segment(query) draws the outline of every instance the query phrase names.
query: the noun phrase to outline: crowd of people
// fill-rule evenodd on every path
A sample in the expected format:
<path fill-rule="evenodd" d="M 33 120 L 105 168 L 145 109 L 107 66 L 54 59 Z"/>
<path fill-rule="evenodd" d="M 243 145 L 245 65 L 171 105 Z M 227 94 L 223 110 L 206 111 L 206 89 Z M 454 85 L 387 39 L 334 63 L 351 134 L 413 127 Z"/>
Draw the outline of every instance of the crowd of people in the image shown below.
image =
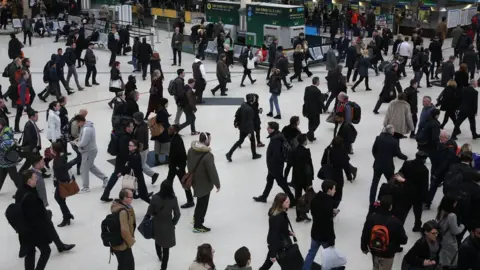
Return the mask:
<path fill-rule="evenodd" d="M 404 269 L 480 269 L 480 176 L 471 144 L 458 146 L 456 142 L 462 123 L 468 118 L 473 139 L 479 138 L 475 126 L 478 107 L 478 95 L 475 68 L 473 40 L 465 33 L 452 40 L 455 53 L 442 63 L 445 37 L 440 32 L 428 45 L 423 43 L 422 30 L 417 28 L 411 40 L 399 34 L 393 44 L 393 61 L 384 61 L 381 53 L 387 54 L 393 36 L 387 28 L 381 31 L 369 28 L 365 39 L 360 33 L 351 41 L 343 33 L 327 55 L 327 86 L 329 95 L 319 89 L 320 78 L 309 69 L 308 45 L 303 34 L 294 42 L 293 75 L 288 83 L 289 59 L 277 39 L 254 55 L 250 46 L 246 47 L 239 60 L 244 69 L 240 87 L 247 76 L 253 85 L 252 70 L 258 61 L 268 61 L 267 85 L 270 93 L 268 117 L 274 118 L 266 124 L 269 141 L 266 151 L 266 185 L 261 195 L 252 198 L 255 202 L 266 203 L 275 181 L 284 192 L 275 195 L 269 212 L 268 253 L 260 270 L 268 270 L 277 261 L 284 270 L 319 269 L 314 260 L 319 249 L 335 251 L 336 238 L 334 220 L 340 211 L 346 181 L 355 181 L 358 168 L 351 164 L 357 134 L 356 126 L 362 124 L 361 107 L 347 96 L 348 88 L 355 92 L 363 80 L 369 92 L 369 69 L 373 69 L 378 77 L 383 71 L 385 79 L 373 112 L 378 115 L 381 104 L 388 103 L 381 132 L 374 140 L 371 151 L 374 158 L 372 182 L 368 198 L 369 207 L 360 239 L 361 253 L 371 253 L 373 269 L 392 269 L 395 254 L 401 252 L 408 239 L 403 226 L 412 207 L 415 220 L 412 231 L 421 234 L 402 259 Z M 204 28 L 200 24 L 194 41 L 198 52 L 192 65 L 193 78 L 187 78 L 182 63 L 183 29 L 176 27 L 171 42 L 174 66 L 179 66 L 175 77 L 166 87 L 171 99 L 165 98 L 163 84 L 164 76 L 160 63 L 160 55 L 143 39 L 134 38 L 130 48 L 129 28 L 119 29 L 113 25 L 108 40 L 110 75 L 109 91 L 115 94 L 108 104 L 112 109 L 112 131 L 106 152 L 115 157 L 114 169 L 110 177 L 94 164 L 98 151 L 95 127 L 86 109 L 82 109 L 71 118 L 67 111 L 67 96 L 61 95 L 61 82 L 68 96 L 74 93 L 68 84 L 73 74 L 78 91 L 83 91 L 76 69 L 86 65 L 85 88 L 97 84 L 97 59 L 93 44 L 79 25 L 79 29 L 68 29 L 67 49 L 59 48 L 45 65 L 42 78 L 47 87 L 38 96 L 44 103 L 51 93 L 57 98 L 48 104 L 46 134 L 50 147 L 41 137 L 42 130 L 37 124 L 39 114 L 33 107 L 35 96 L 30 68 L 31 60 L 23 55 L 21 42 L 12 34 L 7 51 L 12 62 L 3 71 L 10 84 L 2 99 L 11 99 L 16 114 L 13 129 L 10 124 L 5 100 L 0 100 L 0 190 L 8 174 L 18 189 L 4 215 L 18 234 L 20 246 L 19 257 L 25 258 L 25 269 L 45 270 L 51 251 L 49 244 L 53 241 L 60 253 L 76 247 L 60 240 L 52 219 L 45 183 L 50 168 L 53 175 L 55 188 L 54 197 L 64 218 L 57 228 L 70 226 L 75 218 L 67 204 L 67 198 L 79 192 L 90 192 L 89 172 L 93 173 L 102 183 L 104 190 L 99 200 L 111 204 L 111 211 L 101 223 L 101 240 L 118 260 L 118 269 L 132 270 L 136 268 L 133 253 L 137 228 L 144 237 L 155 241 L 155 248 L 162 270 L 167 270 L 171 250 L 176 244 L 175 227 L 181 217 L 181 209 L 195 207 L 191 230 L 196 233 L 208 233 L 212 229 L 204 225 L 212 190 L 221 191 L 221 182 L 212 151 L 212 134 L 198 131 L 195 124 L 197 105 L 202 103 L 207 80 L 204 63 L 206 39 Z M 261 108 L 258 94 L 250 93 L 234 115 L 234 127 L 239 130 L 239 138 L 224 156 L 232 163 L 234 153 L 249 137 L 252 160 L 262 159 L 257 149 L 266 146 L 261 140 Z M 308 121 L 308 132 L 300 131 L 300 116 L 291 116 L 287 126 L 282 127 L 275 120 L 282 119 L 278 102 L 283 84 L 289 91 L 295 78 L 302 82 L 301 73 L 311 77 L 311 85 L 305 88 L 302 114 Z M 216 68 L 217 86 L 210 90 L 213 96 L 218 89 L 224 97 L 231 82 L 230 68 L 234 65 L 232 39 L 219 22 L 216 31 L 218 56 Z M 312 190 L 315 173 L 311 152 L 307 145 L 315 142 L 321 114 L 328 112 L 333 100 L 334 106 L 326 120 L 335 125 L 333 138 L 323 153 L 316 177 L 323 180 L 320 191 Z M 135 76 L 130 75 L 125 83 L 117 56 L 131 52 L 133 72 L 141 71 L 143 81 L 150 75 L 149 108 L 140 108 Z M 299 254 L 294 231 L 286 211 L 295 207 L 296 222 L 311 222 L 311 246 L 305 257 Z M 150 140 L 154 141 L 155 164 L 168 165 L 168 173 L 157 193 L 149 192 L 144 174 L 155 184 L 161 176 L 147 165 Z M 215 270 L 214 248 L 209 244 L 201 244 L 189 270 Z M 445 88 L 434 102 L 430 96 L 421 96 L 422 106 L 419 114 L 419 87 L 424 74 L 429 88 L 435 79 Z M 225 269 L 252 269 L 250 249 L 241 246 L 234 254 L 235 263 Z M 443 195 L 434 220 L 422 221 L 422 212 L 430 210 L 439 186 L 443 186 Z M 417 142 L 418 151 L 412 160 L 402 153 L 400 142 L 408 137 Z M 137 198 L 149 204 L 144 220 L 138 225 L 132 201 Z M 345 269 L 346 259 L 338 254 L 336 259 L 322 258 L 323 267 L 329 269 Z M 185 191 L 186 203 L 180 205 L 172 187 L 177 176 Z M 198 136 L 187 149 L 179 132 L 190 125 L 190 136 Z M 401 81 L 411 65 L 413 76 L 404 90 Z M 172 122 L 167 108 L 169 100 L 175 102 L 176 113 Z M 120 178 L 122 187 L 116 199 L 110 193 Z M 444 129 L 449 118 L 455 123 L 451 133 Z M 396 171 L 394 157 L 405 161 Z M 21 131 L 20 120 L 25 112 L 28 118 Z M 445 111 L 443 124 L 438 121 L 441 111 Z M 343 75 L 342 59 L 349 70 Z M 76 176 L 81 176 L 81 187 L 77 186 Z M 69 144 L 76 156 L 70 159 Z M 38 248 L 40 255 L 35 265 L 35 253 Z M 379 187 L 382 175 L 388 181 Z M 352 70 L 354 85 L 348 84 Z M 17 143 L 14 133 L 23 134 Z M 458 57 L 459 69 L 455 72 L 455 62 Z M 179 123 L 183 113 L 187 121 Z M 62 28 L 55 39 L 64 34 Z M 76 167 L 76 175 L 69 171 Z M 25 22 L 26 31 L 32 30 Z M 24 164 L 17 170 L 21 159 Z M 340 53 L 335 57 L 334 48 Z"/>

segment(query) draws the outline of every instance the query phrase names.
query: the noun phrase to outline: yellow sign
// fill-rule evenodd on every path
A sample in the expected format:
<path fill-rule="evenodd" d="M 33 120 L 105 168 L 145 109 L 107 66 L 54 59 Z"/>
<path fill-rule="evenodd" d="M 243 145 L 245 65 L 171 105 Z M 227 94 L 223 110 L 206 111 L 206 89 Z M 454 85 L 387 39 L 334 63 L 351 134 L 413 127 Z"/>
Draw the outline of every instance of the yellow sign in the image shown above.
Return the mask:
<path fill-rule="evenodd" d="M 173 18 L 177 18 L 177 11 L 172 9 L 153 8 L 152 8 L 151 9 L 151 15 L 155 15 L 160 17 Z"/>

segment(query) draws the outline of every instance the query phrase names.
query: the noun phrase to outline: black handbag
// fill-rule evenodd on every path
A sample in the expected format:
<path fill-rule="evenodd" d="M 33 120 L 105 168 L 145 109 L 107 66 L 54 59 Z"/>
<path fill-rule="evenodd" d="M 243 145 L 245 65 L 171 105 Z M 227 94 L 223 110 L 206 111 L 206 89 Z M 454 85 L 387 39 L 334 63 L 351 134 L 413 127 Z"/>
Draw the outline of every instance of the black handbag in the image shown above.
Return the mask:
<path fill-rule="evenodd" d="M 321 179 L 322 180 L 332 180 L 333 178 L 333 166 L 331 165 L 330 158 L 330 149 L 328 149 L 327 156 L 327 163 L 322 165 L 317 174 L 317 178 Z"/>
<path fill-rule="evenodd" d="M 138 229 L 138 230 L 142 235 L 146 239 L 151 239 L 154 237 L 153 218 L 154 220 L 153 216 L 145 215 L 145 216 L 141 223 L 139 224 Z"/>
<path fill-rule="evenodd" d="M 304 263 L 304 259 L 299 249 L 297 242 L 297 237 L 293 236 L 294 243 L 285 245 L 282 251 L 279 252 L 277 256 L 277 260 L 282 269 L 295 270 L 302 270 Z M 291 224 L 289 220 L 288 219 L 289 227 L 293 233 L 293 229 Z"/>

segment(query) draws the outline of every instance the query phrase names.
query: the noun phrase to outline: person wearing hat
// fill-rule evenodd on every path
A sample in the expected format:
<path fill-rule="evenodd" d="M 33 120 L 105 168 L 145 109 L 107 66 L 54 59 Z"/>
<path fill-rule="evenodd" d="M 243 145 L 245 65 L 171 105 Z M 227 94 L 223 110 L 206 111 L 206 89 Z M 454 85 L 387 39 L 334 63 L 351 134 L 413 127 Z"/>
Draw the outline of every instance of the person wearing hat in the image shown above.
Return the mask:
<path fill-rule="evenodd" d="M 157 181 L 159 174 L 153 171 L 147 164 L 147 158 L 149 151 L 149 129 L 147 123 L 143 120 L 145 115 L 141 112 L 137 112 L 133 114 L 133 119 L 135 124 L 135 128 L 133 134 L 133 138 L 137 140 L 143 147 L 143 148 L 139 150 L 141 158 L 143 172 L 148 176 L 152 178 L 152 185 Z"/>
<path fill-rule="evenodd" d="M 416 232 L 421 232 L 422 223 L 421 218 L 422 218 L 423 204 L 428 198 L 429 171 L 425 164 L 428 157 L 426 153 L 422 151 L 418 151 L 416 154 L 415 159 L 405 161 L 402 166 L 398 173 L 404 180 L 410 188 L 411 201 L 413 206 L 413 211 L 415 219 L 413 231 Z M 405 213 L 405 219 L 409 211 Z"/>

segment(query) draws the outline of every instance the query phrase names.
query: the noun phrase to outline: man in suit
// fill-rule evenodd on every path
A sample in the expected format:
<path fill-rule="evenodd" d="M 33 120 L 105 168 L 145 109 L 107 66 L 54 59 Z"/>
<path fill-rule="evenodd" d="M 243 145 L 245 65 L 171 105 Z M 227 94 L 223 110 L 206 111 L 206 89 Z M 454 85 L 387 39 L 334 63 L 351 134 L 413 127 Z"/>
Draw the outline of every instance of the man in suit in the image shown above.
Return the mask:
<path fill-rule="evenodd" d="M 463 122 L 468 118 L 470 125 L 470 129 L 474 140 L 475 139 L 480 138 L 476 131 L 476 125 L 475 118 L 477 114 L 478 110 L 478 91 L 473 87 L 477 87 L 476 82 L 473 78 L 467 87 L 464 87 L 462 90 L 458 116 L 452 136 L 453 141 L 457 139 L 456 135 L 457 136 L 460 132 L 460 127 Z"/>
<path fill-rule="evenodd" d="M 403 160 L 407 160 L 407 156 L 401 152 L 399 144 L 399 140 L 393 137 L 395 131 L 393 125 L 387 125 L 382 133 L 378 136 L 377 136 L 372 148 L 372 153 L 374 157 L 374 162 L 373 166 L 374 172 L 372 183 L 370 191 L 370 204 L 373 204 L 375 201 L 377 191 L 381 176 L 384 175 L 388 182 L 394 174 L 395 168 L 393 158 L 397 157 Z"/>
<path fill-rule="evenodd" d="M 27 114 L 29 119 L 25 124 L 23 133 L 21 141 L 22 146 L 26 151 L 26 156 L 25 161 L 21 168 L 20 167 L 19 174 L 28 169 L 32 166 L 32 157 L 39 154 L 40 150 L 42 149 L 41 142 L 40 131 L 36 124 L 38 120 L 38 112 L 32 109 L 31 110 L 27 110 Z M 42 169 L 43 178 L 48 178 L 51 176 L 48 174 L 46 174 L 46 169 Z"/>
<path fill-rule="evenodd" d="M 276 55 L 278 42 L 278 38 L 274 38 L 273 42 L 269 45 L 268 52 L 268 58 L 269 68 L 267 74 L 267 81 L 269 80 L 271 69 L 275 66 L 276 60 Z"/>
<path fill-rule="evenodd" d="M 324 106 L 324 96 L 318 88 L 319 84 L 319 77 L 314 77 L 312 80 L 312 85 L 305 88 L 304 98 L 303 113 L 304 117 L 308 119 L 308 130 L 307 136 L 308 140 L 312 142 L 316 139 L 314 133 L 318 127 L 320 123 L 320 114 L 322 113 Z"/>
<path fill-rule="evenodd" d="M 345 33 L 343 31 L 340 37 L 337 42 L 337 49 L 339 56 L 340 61 L 342 59 L 343 59 L 346 52 L 348 48 L 350 41 L 349 39 L 345 37 Z"/>
<path fill-rule="evenodd" d="M 450 56 L 448 61 L 447 61 L 442 64 L 441 75 L 441 84 L 442 86 L 446 86 L 448 82 L 448 81 L 453 79 L 455 74 L 455 68 L 453 63 L 455 59 L 455 56 Z"/>

